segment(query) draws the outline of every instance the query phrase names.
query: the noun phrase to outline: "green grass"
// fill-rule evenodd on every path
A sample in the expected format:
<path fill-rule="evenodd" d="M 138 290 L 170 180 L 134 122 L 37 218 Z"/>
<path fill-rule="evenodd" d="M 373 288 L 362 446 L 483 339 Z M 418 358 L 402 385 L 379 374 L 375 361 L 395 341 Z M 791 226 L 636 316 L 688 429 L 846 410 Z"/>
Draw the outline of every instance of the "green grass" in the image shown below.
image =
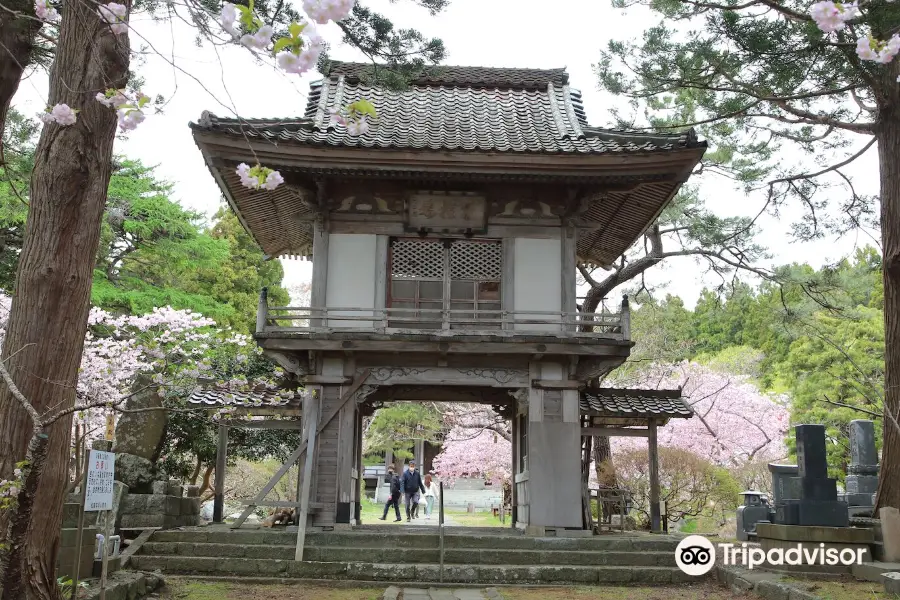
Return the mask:
<path fill-rule="evenodd" d="M 900 600 L 900 595 L 886 593 L 882 584 L 873 582 L 852 580 L 848 578 L 840 580 L 806 580 L 795 577 L 781 577 L 782 581 L 790 585 L 811 593 L 824 600 Z"/>
<path fill-rule="evenodd" d="M 176 577 L 167 579 L 167 585 L 161 596 L 166 600 L 381 600 L 384 588 L 379 583 L 365 588 L 315 585 L 300 581 L 293 584 L 261 584 L 221 583 L 181 580 Z"/>

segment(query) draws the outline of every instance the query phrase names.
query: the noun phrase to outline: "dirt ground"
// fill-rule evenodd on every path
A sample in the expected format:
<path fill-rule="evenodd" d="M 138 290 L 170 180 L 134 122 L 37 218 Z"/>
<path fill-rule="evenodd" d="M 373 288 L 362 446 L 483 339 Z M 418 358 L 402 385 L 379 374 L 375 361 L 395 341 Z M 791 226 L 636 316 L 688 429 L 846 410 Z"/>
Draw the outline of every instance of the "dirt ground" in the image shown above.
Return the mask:
<path fill-rule="evenodd" d="M 380 600 L 386 586 L 367 588 L 346 588 L 311 585 L 301 582 L 289 585 L 261 585 L 188 581 L 171 578 L 162 596 L 165 600 Z M 743 598 L 713 584 L 660 587 L 616 587 L 500 588 L 501 595 L 510 600 L 732 600 Z"/>

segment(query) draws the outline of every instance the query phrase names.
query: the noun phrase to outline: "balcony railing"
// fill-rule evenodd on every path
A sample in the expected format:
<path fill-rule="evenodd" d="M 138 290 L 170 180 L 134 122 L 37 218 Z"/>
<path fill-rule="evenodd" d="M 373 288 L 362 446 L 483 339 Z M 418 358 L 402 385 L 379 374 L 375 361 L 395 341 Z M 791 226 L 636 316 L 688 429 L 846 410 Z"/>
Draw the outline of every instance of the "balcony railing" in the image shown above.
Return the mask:
<path fill-rule="evenodd" d="M 488 335 L 502 337 L 522 335 L 548 335 L 552 336 L 602 338 L 624 340 L 630 339 L 630 315 L 627 300 L 623 302 L 621 311 L 596 313 L 543 311 L 516 311 L 460 309 L 374 308 L 346 307 L 268 307 L 264 290 L 261 295 L 257 318 L 256 333 L 323 333 L 350 332 L 390 334 L 403 333 L 446 335 Z"/>

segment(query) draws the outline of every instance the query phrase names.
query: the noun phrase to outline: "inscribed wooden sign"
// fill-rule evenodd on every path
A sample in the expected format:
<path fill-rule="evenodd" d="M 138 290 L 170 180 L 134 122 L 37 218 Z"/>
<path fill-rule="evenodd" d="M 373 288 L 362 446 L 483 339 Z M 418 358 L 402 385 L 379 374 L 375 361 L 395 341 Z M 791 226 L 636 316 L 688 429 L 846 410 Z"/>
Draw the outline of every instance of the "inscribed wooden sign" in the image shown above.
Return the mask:
<path fill-rule="evenodd" d="M 414 194 L 409 199 L 408 226 L 415 229 L 424 228 L 433 229 L 467 229 L 480 230 L 484 228 L 486 223 L 486 199 L 482 196 L 455 194 Z"/>
<path fill-rule="evenodd" d="M 113 505 L 114 471 L 115 453 L 91 450 L 89 454 L 85 492 L 85 498 L 84 511 L 102 511 L 111 510 Z"/>

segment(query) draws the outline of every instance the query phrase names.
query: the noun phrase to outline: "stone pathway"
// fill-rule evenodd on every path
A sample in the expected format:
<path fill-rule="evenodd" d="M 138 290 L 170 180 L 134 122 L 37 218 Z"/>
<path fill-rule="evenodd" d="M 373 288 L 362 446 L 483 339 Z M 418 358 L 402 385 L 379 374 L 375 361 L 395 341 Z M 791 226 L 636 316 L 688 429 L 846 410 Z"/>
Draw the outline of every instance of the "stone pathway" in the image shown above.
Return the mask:
<path fill-rule="evenodd" d="M 383 600 L 501 600 L 503 596 L 494 588 L 488 588 L 483 590 L 473 589 L 429 588 L 401 588 L 392 585 L 384 592 Z"/>

